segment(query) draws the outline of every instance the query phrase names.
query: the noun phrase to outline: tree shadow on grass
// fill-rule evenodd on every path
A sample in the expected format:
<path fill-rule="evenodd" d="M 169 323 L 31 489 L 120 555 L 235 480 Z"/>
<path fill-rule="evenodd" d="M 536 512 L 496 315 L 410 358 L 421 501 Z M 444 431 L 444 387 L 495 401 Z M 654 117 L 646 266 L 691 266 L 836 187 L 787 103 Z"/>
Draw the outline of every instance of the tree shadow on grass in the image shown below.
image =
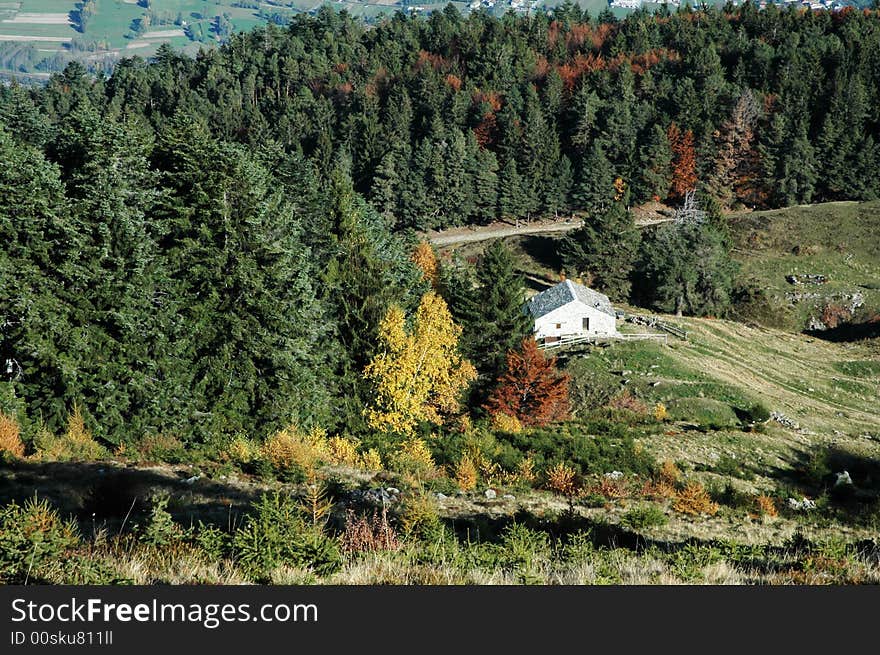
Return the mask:
<path fill-rule="evenodd" d="M 539 265 L 552 270 L 557 271 L 562 269 L 562 261 L 559 255 L 558 250 L 560 239 L 546 236 L 527 235 L 521 238 L 520 245 L 524 252 Z"/>
<path fill-rule="evenodd" d="M 180 468 L 141 468 L 125 467 L 113 462 L 34 462 L 16 461 L 0 463 L 0 506 L 14 501 L 20 504 L 33 497 L 44 498 L 53 504 L 62 516 L 74 516 L 83 527 L 102 526 L 114 532 L 141 520 L 149 514 L 152 498 L 166 495 L 169 499 L 168 510 L 177 522 L 185 526 L 201 521 L 224 528 L 237 524 L 241 516 L 259 497 L 263 490 L 253 485 L 235 485 L 213 480 L 190 478 L 191 471 Z"/>
<path fill-rule="evenodd" d="M 812 337 L 827 341 L 842 343 L 859 341 L 869 339 L 880 338 L 880 320 L 875 320 L 857 323 L 845 323 L 833 328 L 825 330 L 809 330 L 804 333 Z"/>

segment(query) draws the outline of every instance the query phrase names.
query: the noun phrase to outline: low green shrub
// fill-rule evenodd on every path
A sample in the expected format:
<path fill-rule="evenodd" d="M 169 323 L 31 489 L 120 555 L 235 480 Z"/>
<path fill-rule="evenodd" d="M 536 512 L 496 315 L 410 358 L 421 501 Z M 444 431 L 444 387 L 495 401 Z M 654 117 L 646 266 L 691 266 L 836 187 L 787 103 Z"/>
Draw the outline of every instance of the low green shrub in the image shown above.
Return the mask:
<path fill-rule="evenodd" d="M 47 500 L 34 498 L 28 500 L 22 505 L 13 502 L 0 509 L 0 580 L 7 583 L 22 583 L 27 577 L 36 578 L 45 564 L 58 561 L 81 542 L 79 532 L 74 520 L 63 520 Z"/>
<path fill-rule="evenodd" d="M 654 505 L 645 505 L 631 509 L 621 517 L 621 524 L 634 530 L 639 530 L 663 526 L 668 523 L 668 518 L 660 508 Z"/>
<path fill-rule="evenodd" d="M 148 519 L 142 527 L 135 529 L 139 534 L 139 540 L 143 543 L 155 546 L 165 546 L 181 539 L 185 536 L 183 529 L 175 523 L 171 515 L 167 510 L 170 499 L 166 496 L 161 496 L 153 500 Z"/>
<path fill-rule="evenodd" d="M 307 568 L 319 575 L 329 575 L 341 567 L 342 559 L 337 543 L 325 535 L 319 526 L 309 525 L 305 520 L 297 503 L 288 496 L 277 492 L 270 494 L 264 494 L 256 504 L 253 513 L 248 515 L 243 526 L 236 530 L 232 538 L 232 553 L 235 560 L 246 573 L 259 580 L 267 580 L 272 570 L 283 564 L 294 567 Z"/>

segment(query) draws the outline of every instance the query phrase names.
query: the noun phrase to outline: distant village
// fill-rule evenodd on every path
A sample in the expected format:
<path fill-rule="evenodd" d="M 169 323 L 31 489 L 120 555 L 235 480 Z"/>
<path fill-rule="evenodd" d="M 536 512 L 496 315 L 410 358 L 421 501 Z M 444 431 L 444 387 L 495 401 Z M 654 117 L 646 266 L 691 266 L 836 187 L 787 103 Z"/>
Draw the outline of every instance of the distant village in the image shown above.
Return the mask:
<path fill-rule="evenodd" d="M 549 9 L 546 0 L 471 0 L 468 6 L 469 11 L 489 10 L 495 13 L 510 11 L 526 14 L 545 9 Z M 849 6 L 858 6 L 853 0 L 760 0 L 756 3 L 762 10 L 772 3 L 781 7 L 794 6 L 814 10 L 839 10 Z M 689 0 L 608 0 L 608 6 L 612 8 L 634 10 L 644 7 L 657 7 L 664 4 L 674 7 L 684 6 Z M 428 11 L 427 7 L 411 4 L 406 7 L 409 12 L 419 13 Z M 754 0 L 732 0 L 732 4 L 736 6 Z M 690 0 L 692 7 L 701 4 L 694 0 Z"/>

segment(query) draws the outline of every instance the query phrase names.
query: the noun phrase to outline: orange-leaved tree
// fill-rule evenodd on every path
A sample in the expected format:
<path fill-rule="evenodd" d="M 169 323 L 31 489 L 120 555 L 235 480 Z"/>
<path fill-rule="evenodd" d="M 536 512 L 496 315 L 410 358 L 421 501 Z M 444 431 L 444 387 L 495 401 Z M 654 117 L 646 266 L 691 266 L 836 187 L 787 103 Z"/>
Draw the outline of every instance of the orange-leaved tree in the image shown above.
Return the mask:
<path fill-rule="evenodd" d="M 694 189 L 697 183 L 696 166 L 696 158 L 692 131 L 688 130 L 683 133 L 673 121 L 668 128 L 667 135 L 673 155 L 673 177 L 670 192 L 670 199 L 677 201 L 683 199 L 687 191 Z"/>
<path fill-rule="evenodd" d="M 365 377 L 373 386 L 373 400 L 365 410 L 365 415 L 370 426 L 380 431 L 411 434 L 420 421 L 441 424 L 444 416 L 454 414 L 459 408 L 461 394 L 476 376 L 475 368 L 458 353 L 458 339 L 462 329 L 453 321 L 445 301 L 433 291 L 423 295 L 411 328 L 407 326 L 404 313 L 398 306 L 392 306 L 379 326 L 379 342 L 378 353 L 365 368 Z"/>
<path fill-rule="evenodd" d="M 422 273 L 425 280 L 430 283 L 433 288 L 437 287 L 439 277 L 438 262 L 435 252 L 430 243 L 421 240 L 414 250 L 411 256 L 411 260 Z"/>
<path fill-rule="evenodd" d="M 499 378 L 497 386 L 490 396 L 484 408 L 491 414 L 501 413 L 516 417 L 522 424 L 530 426 L 542 426 L 552 422 L 566 419 L 569 414 L 569 375 L 557 372 L 555 357 L 546 358 L 532 337 L 527 337 L 522 342 L 519 350 L 507 352 L 507 370 Z"/>

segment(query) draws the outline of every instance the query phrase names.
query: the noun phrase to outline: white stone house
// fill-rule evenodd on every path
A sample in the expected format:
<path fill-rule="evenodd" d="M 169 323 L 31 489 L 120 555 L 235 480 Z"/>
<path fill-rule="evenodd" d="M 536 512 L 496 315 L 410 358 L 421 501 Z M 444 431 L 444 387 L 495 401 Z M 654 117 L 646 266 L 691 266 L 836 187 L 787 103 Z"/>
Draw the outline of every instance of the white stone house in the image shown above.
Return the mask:
<path fill-rule="evenodd" d="M 612 336 L 617 333 L 615 312 L 607 296 L 570 280 L 566 280 L 532 297 L 527 303 L 525 308 L 531 315 L 534 321 L 534 336 L 536 340 L 547 342 L 555 341 L 563 337 L 598 336 Z"/>

